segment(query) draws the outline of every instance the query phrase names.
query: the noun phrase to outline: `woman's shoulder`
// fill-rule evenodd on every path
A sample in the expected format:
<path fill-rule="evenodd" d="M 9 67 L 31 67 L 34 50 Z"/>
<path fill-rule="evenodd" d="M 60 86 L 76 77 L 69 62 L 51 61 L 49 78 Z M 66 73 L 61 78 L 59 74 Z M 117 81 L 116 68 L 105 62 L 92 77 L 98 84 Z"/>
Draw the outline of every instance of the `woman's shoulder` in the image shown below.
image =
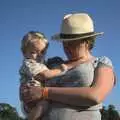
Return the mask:
<path fill-rule="evenodd" d="M 114 67 L 113 66 L 112 62 L 110 58 L 106 56 L 99 56 L 101 57 L 96 57 L 96 61 L 95 59 L 96 64 L 104 66 Z"/>

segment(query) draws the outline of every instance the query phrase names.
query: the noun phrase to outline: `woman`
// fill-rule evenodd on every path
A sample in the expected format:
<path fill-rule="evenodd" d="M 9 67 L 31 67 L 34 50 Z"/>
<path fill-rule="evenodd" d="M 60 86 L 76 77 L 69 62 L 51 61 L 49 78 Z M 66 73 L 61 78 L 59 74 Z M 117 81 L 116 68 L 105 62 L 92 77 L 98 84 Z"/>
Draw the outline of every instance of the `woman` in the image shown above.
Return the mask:
<path fill-rule="evenodd" d="M 67 65 L 68 69 L 69 70 L 65 72 L 52 80 L 57 79 L 57 85 L 55 85 L 59 87 L 49 87 L 42 88 L 25 85 L 21 86 L 21 96 L 25 103 L 35 100 L 44 99 L 50 101 L 50 105 L 49 106 L 50 108 L 48 112 L 43 118 L 43 120 L 101 120 L 100 110 L 102 107 L 102 103 L 105 98 L 111 90 L 113 88 L 115 79 L 114 78 L 114 73 L 113 69 L 112 64 L 109 58 L 105 57 L 94 57 L 91 53 L 91 49 L 92 49 L 94 45 L 95 37 L 102 34 L 103 33 L 98 33 L 94 32 L 94 28 L 92 19 L 90 18 L 88 14 L 84 13 L 77 13 L 73 14 L 70 14 L 65 16 L 62 22 L 61 31 L 61 33 L 53 36 L 53 39 L 57 40 L 62 42 L 65 53 L 68 59 L 65 63 Z M 50 86 L 50 82 L 49 85 Z"/>

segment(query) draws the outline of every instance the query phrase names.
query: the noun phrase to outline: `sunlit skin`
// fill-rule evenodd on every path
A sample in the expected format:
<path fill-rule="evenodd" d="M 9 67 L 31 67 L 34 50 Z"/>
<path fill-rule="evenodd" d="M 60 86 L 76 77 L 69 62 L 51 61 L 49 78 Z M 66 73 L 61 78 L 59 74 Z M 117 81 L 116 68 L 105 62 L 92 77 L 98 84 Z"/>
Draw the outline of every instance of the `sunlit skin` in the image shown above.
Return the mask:
<path fill-rule="evenodd" d="M 90 50 L 88 48 L 88 44 L 85 42 L 81 42 L 78 40 L 74 41 L 66 42 L 63 42 L 64 53 L 65 52 L 68 59 L 69 60 L 65 63 L 69 66 L 74 67 L 75 63 L 77 64 L 80 63 L 85 62 L 93 58 L 94 58 L 91 54 Z"/>
<path fill-rule="evenodd" d="M 35 39 L 37 40 L 32 43 L 28 45 L 30 46 L 26 49 L 25 55 L 27 58 L 31 58 L 32 59 L 37 60 L 38 57 L 42 57 L 44 50 L 46 46 L 46 43 L 43 41 L 39 39 Z"/>
<path fill-rule="evenodd" d="M 48 99 L 66 104 L 74 105 L 78 106 L 85 105 L 95 105 L 102 102 L 111 90 L 113 88 L 114 82 L 114 76 L 113 69 L 110 67 L 103 66 L 105 67 L 100 67 L 95 70 L 94 78 L 93 80 L 94 82 L 92 86 L 90 87 L 51 87 L 47 87 L 48 89 Z M 68 57 L 68 61 L 67 59 L 66 64 L 69 67 L 67 68 L 71 68 L 81 63 L 85 62 L 89 60 L 94 59 L 94 56 L 91 55 L 91 51 L 89 51 L 88 46 L 89 45 L 85 42 L 83 42 L 81 43 L 78 39 L 77 41 L 69 42 L 63 42 L 63 47 L 67 57 Z M 25 102 L 27 102 L 31 100 L 37 100 L 41 98 L 43 89 L 42 89 L 38 87 L 33 87 L 29 86 L 27 90 L 28 90 L 27 94 L 23 94 L 23 98 Z M 22 86 L 24 87 L 21 87 L 22 90 L 26 89 L 26 86 Z"/>
<path fill-rule="evenodd" d="M 78 59 L 85 59 L 89 57 L 87 56 L 91 56 L 90 55 L 87 44 L 88 43 L 84 42 L 82 43 L 76 40 L 77 41 L 72 42 L 74 41 L 68 42 L 63 42 L 63 47 L 67 57 L 68 57 L 69 60 Z"/>

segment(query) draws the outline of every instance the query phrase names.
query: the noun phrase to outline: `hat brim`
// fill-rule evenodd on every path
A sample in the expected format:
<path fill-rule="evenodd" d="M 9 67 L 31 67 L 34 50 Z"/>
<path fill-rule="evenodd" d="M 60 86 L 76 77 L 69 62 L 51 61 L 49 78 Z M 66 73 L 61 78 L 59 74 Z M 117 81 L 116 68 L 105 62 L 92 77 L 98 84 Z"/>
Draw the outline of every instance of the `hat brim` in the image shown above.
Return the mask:
<path fill-rule="evenodd" d="M 93 34 L 89 35 L 82 36 L 74 38 L 63 38 L 59 35 L 61 34 L 54 34 L 56 35 L 52 36 L 52 40 L 59 41 L 63 42 L 61 41 L 67 41 L 78 40 L 91 37 L 98 36 L 104 34 L 104 32 L 94 32 Z"/>

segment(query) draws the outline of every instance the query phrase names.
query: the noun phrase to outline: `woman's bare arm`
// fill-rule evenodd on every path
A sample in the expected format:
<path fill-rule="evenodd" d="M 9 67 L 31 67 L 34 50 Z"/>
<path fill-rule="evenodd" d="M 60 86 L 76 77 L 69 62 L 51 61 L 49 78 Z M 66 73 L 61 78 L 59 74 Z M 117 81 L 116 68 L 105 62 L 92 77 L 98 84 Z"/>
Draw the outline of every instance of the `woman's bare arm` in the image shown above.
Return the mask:
<path fill-rule="evenodd" d="M 48 89 L 48 99 L 52 100 L 53 101 L 60 102 L 64 104 L 68 104 L 78 106 L 88 106 L 95 105 L 102 102 L 111 90 L 113 88 L 114 82 L 114 76 L 113 69 L 109 67 L 103 66 L 105 67 L 100 67 L 97 69 L 96 69 L 94 77 L 94 83 L 89 87 L 47 87 L 44 89 Z M 24 85 L 20 87 L 21 96 L 22 96 L 24 102 L 26 103 L 30 101 L 41 99 L 43 95 L 44 88 L 42 88 L 34 86 L 28 86 Z"/>
<path fill-rule="evenodd" d="M 94 105 L 102 102 L 111 90 L 113 88 L 114 82 L 114 76 L 112 68 L 108 67 L 101 67 L 97 69 L 96 70 L 94 80 L 94 82 L 92 86 L 90 87 L 79 87 L 75 88 L 77 87 L 72 88 L 74 87 L 68 88 L 70 87 L 66 88 L 62 87 L 63 88 L 59 87 L 50 87 L 48 88 L 49 92 L 48 94 L 48 98 L 54 101 L 57 101 L 62 103 L 80 106 L 83 105 L 83 106 L 86 105 Z"/>

